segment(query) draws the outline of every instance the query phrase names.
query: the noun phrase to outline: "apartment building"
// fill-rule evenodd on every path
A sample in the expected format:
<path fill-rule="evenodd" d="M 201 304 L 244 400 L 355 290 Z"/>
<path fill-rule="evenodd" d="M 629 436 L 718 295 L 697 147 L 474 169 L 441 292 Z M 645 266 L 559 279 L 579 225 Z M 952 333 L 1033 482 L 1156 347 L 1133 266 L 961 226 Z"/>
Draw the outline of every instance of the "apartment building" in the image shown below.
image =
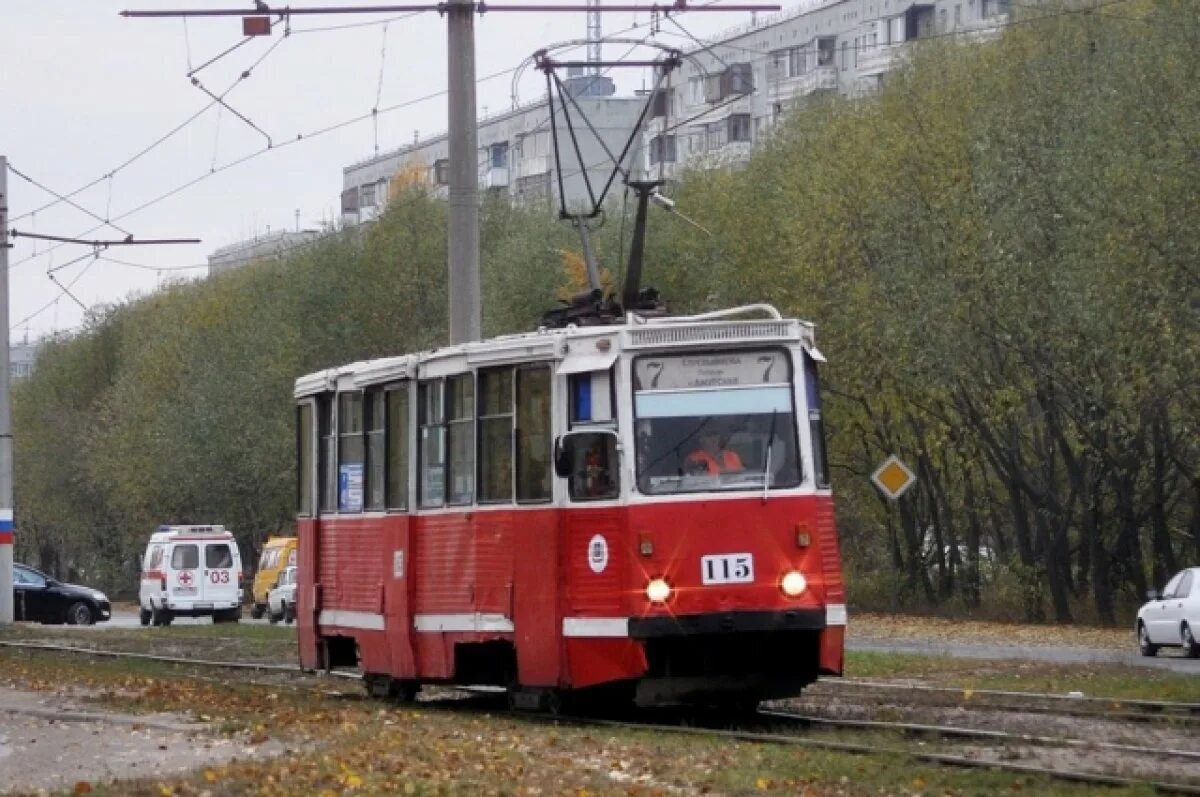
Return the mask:
<path fill-rule="evenodd" d="M 544 202 L 548 207 L 557 207 L 559 173 L 555 162 L 549 104 L 545 97 L 505 112 L 482 117 L 478 123 L 478 165 L 481 191 L 526 203 Z M 564 162 L 562 180 L 570 204 L 581 204 L 587 195 L 584 172 L 595 186 L 603 183 L 613 169 L 609 152 L 619 154 L 633 130 L 646 101 L 642 97 L 617 97 L 610 78 L 583 74 L 566 80 L 591 127 L 583 122 L 573 105 L 570 113 L 582 156 L 577 159 L 567 134 L 561 106 L 556 97 L 554 108 Z M 344 167 L 341 206 L 343 224 L 351 226 L 374 219 L 397 193 L 412 184 L 428 186 L 439 196 L 448 192 L 448 137 L 443 133 Z M 641 163 L 641 140 L 636 139 L 626 163 Z"/>
<path fill-rule="evenodd" d="M 25 378 L 31 375 L 36 365 L 41 341 L 30 342 L 26 333 L 24 341 L 10 345 L 10 359 L 9 370 L 10 380 L 14 381 Z"/>
<path fill-rule="evenodd" d="M 711 167 L 740 162 L 784 114 L 822 92 L 856 97 L 876 90 L 887 73 L 899 66 L 915 42 L 937 36 L 987 37 L 1006 23 L 1012 0 L 811 0 L 791 10 L 699 43 L 675 29 L 687 58 L 671 78 L 670 90 L 657 99 L 644 137 L 649 175 L 671 180 L 681 169 Z M 664 34 L 672 32 L 669 20 L 663 27 Z"/>
<path fill-rule="evenodd" d="M 243 266 L 260 259 L 280 256 L 311 243 L 320 237 L 321 233 L 315 230 L 277 230 L 272 233 L 269 229 L 266 233 L 216 249 L 208 258 L 210 277 Z"/>

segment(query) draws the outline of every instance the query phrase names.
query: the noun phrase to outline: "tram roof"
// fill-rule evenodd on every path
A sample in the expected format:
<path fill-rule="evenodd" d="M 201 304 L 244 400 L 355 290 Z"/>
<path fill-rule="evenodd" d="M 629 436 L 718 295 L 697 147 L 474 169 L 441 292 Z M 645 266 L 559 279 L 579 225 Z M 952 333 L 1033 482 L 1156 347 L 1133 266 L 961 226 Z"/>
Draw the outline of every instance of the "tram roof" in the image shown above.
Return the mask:
<path fill-rule="evenodd" d="M 482 367 L 549 361 L 557 363 L 557 373 L 572 373 L 608 368 L 623 351 L 668 350 L 679 348 L 738 348 L 750 344 L 799 342 L 817 358 L 824 360 L 815 346 L 814 327 L 809 322 L 781 317 L 775 309 L 767 305 L 752 305 L 692 316 L 643 317 L 630 313 L 622 324 L 546 328 L 408 354 L 355 362 L 305 375 L 295 381 L 294 397 L 299 398 L 350 386 L 363 387 L 406 378 L 446 376 Z M 736 316 L 755 311 L 763 312 L 768 318 L 749 319 Z"/>

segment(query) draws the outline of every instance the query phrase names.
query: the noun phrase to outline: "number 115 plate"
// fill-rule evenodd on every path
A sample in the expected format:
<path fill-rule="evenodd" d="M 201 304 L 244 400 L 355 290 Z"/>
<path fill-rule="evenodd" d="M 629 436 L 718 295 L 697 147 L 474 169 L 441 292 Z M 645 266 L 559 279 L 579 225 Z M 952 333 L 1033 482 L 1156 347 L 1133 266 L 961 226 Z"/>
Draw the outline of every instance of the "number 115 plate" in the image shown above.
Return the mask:
<path fill-rule="evenodd" d="M 701 556 L 701 575 L 703 585 L 754 582 L 753 556 L 749 553 L 737 553 L 733 554 Z"/>

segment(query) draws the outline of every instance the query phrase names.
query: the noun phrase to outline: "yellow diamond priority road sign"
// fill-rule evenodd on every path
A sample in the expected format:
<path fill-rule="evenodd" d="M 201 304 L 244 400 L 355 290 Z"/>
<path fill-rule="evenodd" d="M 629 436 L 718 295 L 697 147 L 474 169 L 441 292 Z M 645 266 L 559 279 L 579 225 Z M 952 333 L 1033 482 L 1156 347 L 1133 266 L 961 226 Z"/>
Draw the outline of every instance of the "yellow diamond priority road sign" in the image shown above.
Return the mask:
<path fill-rule="evenodd" d="M 872 474 L 871 479 L 876 486 L 884 495 L 893 500 L 897 499 L 915 483 L 916 477 L 906 465 L 896 456 L 892 455 Z"/>

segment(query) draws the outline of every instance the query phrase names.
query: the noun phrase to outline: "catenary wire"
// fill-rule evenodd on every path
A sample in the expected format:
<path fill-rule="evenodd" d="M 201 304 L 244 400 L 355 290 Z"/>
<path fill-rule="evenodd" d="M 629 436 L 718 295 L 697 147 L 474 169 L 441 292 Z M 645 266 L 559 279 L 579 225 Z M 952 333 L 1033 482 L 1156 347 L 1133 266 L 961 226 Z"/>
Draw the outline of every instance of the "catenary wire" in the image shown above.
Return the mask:
<path fill-rule="evenodd" d="M 25 180 L 33 185 L 92 218 L 103 223 L 102 226 L 109 226 L 118 231 L 128 235 L 132 234 L 129 230 L 111 223 L 109 219 L 101 217 L 78 204 L 68 197 L 58 193 L 36 180 L 30 177 L 18 169 L 9 160 L 7 169 L 18 177 Z"/>
<path fill-rule="evenodd" d="M 367 113 L 306 134 L 298 134 L 295 138 L 278 145 L 259 150 L 225 164 L 208 173 L 195 178 L 116 217 L 116 220 L 124 219 L 172 196 L 214 175 L 247 162 L 269 151 L 323 135 L 373 117 L 375 113 Z M 959 31 L 952 31 L 921 38 L 926 41 L 933 39 L 976 34 L 988 30 L 997 30 L 1068 15 L 1090 13 L 1131 0 L 1106 0 L 1090 6 L 1066 10 L 1020 20 L 1009 20 L 994 25 Z M 157 146 L 188 124 L 214 104 L 210 103 L 142 152 L 113 171 L 67 196 L 72 196 L 94 185 L 127 165 L 150 149 Z M 445 95 L 446 91 L 442 90 L 424 96 L 390 106 L 379 112 L 386 113 Z M 735 97 L 728 102 L 722 103 L 673 126 L 668 130 L 674 130 L 703 116 L 713 113 L 739 97 Z M 517 66 L 477 79 L 477 84 L 503 75 L 510 74 L 521 67 Z M 720 43 L 711 46 L 725 46 L 770 57 L 771 52 Z M 647 25 L 655 27 L 657 20 L 652 18 L 650 22 L 633 25 L 625 31 L 638 29 Z M 10 268 L 32 259 L 33 255 L 11 265 Z M 97 227 L 79 234 L 85 235 L 95 231 Z M 56 202 L 38 209 L 40 210 L 53 206 Z M 42 254 L 50 253 L 55 247 L 51 247 Z M 381 20 L 368 24 L 382 24 Z M 710 5 L 716 5 L 719 0 L 714 0 Z M 317 32 L 318 29 L 311 29 L 306 32 Z M 343 26 L 336 26 L 328 29 L 338 29 Z M 27 213 L 17 218 L 31 215 Z M 40 310 L 32 314 L 37 316 Z"/>

